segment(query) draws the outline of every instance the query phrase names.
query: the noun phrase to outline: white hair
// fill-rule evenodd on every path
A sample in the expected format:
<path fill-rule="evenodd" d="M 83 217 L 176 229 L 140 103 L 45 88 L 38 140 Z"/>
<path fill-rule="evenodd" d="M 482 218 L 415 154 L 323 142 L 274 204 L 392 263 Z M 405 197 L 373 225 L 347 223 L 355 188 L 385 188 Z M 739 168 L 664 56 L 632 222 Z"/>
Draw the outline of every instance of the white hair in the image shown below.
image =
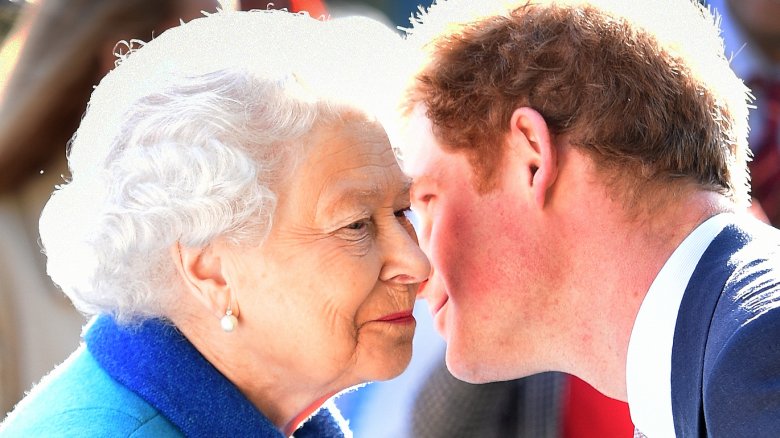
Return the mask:
<path fill-rule="evenodd" d="M 339 122 L 344 114 L 356 111 L 382 119 L 382 113 L 400 87 L 390 67 L 401 37 L 375 21 L 360 18 L 320 21 L 304 15 L 276 11 L 220 12 L 173 28 L 125 57 L 94 91 L 87 112 L 73 140 L 68 160 L 73 179 L 57 188 L 42 213 L 39 230 L 48 260 L 47 271 L 79 310 L 87 314 L 112 313 L 120 322 L 163 315 L 177 274 L 168 251 L 174 243 L 201 248 L 219 236 L 240 243 L 260 244 L 270 229 L 276 203 L 275 185 L 294 169 L 295 158 L 302 154 L 307 134 L 320 125 Z"/>

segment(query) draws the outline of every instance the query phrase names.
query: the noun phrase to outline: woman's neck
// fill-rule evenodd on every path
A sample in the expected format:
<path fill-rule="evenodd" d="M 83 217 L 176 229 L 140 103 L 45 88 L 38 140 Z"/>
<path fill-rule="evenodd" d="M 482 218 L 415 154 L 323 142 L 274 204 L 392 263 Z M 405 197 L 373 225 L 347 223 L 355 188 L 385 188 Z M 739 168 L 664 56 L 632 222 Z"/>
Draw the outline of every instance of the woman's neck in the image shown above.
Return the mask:
<path fill-rule="evenodd" d="M 214 321 L 216 329 L 203 327 L 203 315 L 192 318 L 182 317 L 186 312 L 178 311 L 172 320 L 182 333 L 208 361 L 224 376 L 239 389 L 242 394 L 272 423 L 287 436 L 291 435 L 300 425 L 323 405 L 327 400 L 339 391 L 329 390 L 323 387 L 302 384 L 296 377 L 291 378 L 289 370 L 279 367 L 255 357 L 249 358 L 243 351 L 236 333 L 225 333 L 219 330 L 218 321 Z"/>

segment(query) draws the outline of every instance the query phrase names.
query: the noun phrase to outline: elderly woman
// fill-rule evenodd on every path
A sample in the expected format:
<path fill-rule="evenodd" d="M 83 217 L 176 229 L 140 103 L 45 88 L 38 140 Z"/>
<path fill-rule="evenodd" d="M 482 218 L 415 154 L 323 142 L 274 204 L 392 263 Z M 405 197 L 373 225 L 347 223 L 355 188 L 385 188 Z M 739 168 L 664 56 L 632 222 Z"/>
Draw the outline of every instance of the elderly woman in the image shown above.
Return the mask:
<path fill-rule="evenodd" d="M 84 332 L 84 345 L 32 390 L 0 426 L 1 436 L 341 436 L 347 431 L 328 399 L 350 386 L 397 376 L 409 362 L 415 321 L 411 313 L 418 283 L 427 278 L 430 266 L 416 244 L 413 230 L 405 215 L 409 206 L 408 183 L 398 166 L 378 114 L 384 92 L 395 91 L 391 60 L 398 36 L 365 18 L 321 22 L 304 15 L 264 11 L 217 13 L 170 30 L 127 56 L 97 87 L 68 155 L 73 179 L 57 189 L 41 216 L 41 233 L 50 275 L 82 312 L 95 316 Z"/>

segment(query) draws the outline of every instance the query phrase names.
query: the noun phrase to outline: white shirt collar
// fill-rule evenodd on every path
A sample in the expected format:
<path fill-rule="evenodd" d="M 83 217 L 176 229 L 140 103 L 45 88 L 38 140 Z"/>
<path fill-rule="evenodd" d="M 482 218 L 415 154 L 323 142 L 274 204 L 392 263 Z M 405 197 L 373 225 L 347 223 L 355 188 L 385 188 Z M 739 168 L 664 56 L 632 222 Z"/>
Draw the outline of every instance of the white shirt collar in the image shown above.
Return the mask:
<path fill-rule="evenodd" d="M 633 327 L 628 347 L 626 371 L 627 396 L 632 420 L 636 428 L 649 438 L 675 437 L 671 403 L 671 363 L 672 347 L 677 316 L 683 295 L 691 276 L 704 252 L 712 241 L 733 218 L 732 214 L 719 214 L 701 224 L 685 238 L 664 265 L 650 287 L 642 303 Z"/>

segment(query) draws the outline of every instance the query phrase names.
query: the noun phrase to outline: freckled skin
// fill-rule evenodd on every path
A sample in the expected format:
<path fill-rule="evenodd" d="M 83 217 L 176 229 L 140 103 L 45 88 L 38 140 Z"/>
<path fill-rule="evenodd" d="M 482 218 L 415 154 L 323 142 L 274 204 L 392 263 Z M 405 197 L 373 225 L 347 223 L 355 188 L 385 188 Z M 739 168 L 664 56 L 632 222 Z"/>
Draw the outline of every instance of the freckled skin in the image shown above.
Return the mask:
<path fill-rule="evenodd" d="M 447 343 L 446 357 L 448 368 L 459 379 L 475 383 L 508 379 L 545 370 L 541 364 L 549 348 L 543 340 L 555 335 L 552 331 L 556 324 L 555 302 L 560 299 L 543 284 L 555 284 L 546 270 L 548 253 L 540 240 L 530 238 L 535 232 L 530 225 L 518 219 L 526 215 L 532 200 L 512 189 L 512 184 L 500 182 L 495 192 L 480 194 L 473 185 L 474 174 L 469 160 L 462 154 L 447 151 L 432 134 L 429 122 L 423 114 L 416 114 L 410 120 L 407 136 L 409 154 L 405 151 L 404 169 L 413 179 L 412 204 L 419 221 L 420 245 L 432 261 L 432 274 L 420 293 L 434 314 L 434 325 Z M 521 177 L 507 172 L 506 178 Z"/>
<path fill-rule="evenodd" d="M 236 300 L 240 305 L 240 330 L 255 335 L 257 346 L 246 350 L 246 364 L 262 363 L 257 378 L 278 377 L 277 391 L 325 396 L 366 381 L 392 378 L 402 372 L 410 360 L 414 321 L 401 324 L 376 321 L 384 316 L 412 310 L 418 284 L 427 277 L 430 268 L 427 260 L 417 245 L 413 229 L 403 213 L 409 206 L 408 182 L 398 166 L 381 125 L 356 116 L 342 125 L 319 128 L 306 140 L 306 156 L 278 191 L 278 204 L 271 232 L 262 246 L 236 248 L 227 260 L 228 282 L 232 282 Z"/>

